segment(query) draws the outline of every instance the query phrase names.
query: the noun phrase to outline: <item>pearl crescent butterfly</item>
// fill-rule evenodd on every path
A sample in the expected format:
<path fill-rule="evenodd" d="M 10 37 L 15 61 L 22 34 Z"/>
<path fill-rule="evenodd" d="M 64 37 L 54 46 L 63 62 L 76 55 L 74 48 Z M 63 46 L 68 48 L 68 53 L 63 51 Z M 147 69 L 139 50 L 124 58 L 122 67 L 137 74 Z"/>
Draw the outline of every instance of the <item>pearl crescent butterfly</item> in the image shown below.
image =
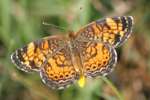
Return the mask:
<path fill-rule="evenodd" d="M 77 80 L 81 80 L 81 84 L 84 79 L 84 77 L 94 77 L 92 78 L 102 75 L 106 75 L 112 71 L 117 61 L 117 54 L 115 48 L 119 46 L 128 39 L 128 38 L 132 32 L 133 18 L 134 17 L 128 16 L 121 16 L 119 17 L 110 17 L 94 21 L 86 26 L 82 28 L 77 32 L 75 33 L 73 32 L 68 35 L 68 37 L 57 35 L 46 37 L 39 40 L 34 41 L 28 44 L 22 48 L 16 50 L 11 56 L 12 62 L 17 65 L 18 68 L 26 72 L 35 72 L 33 71 L 39 72 L 43 82 L 51 88 L 54 89 L 61 89 L 66 87 L 73 83 Z"/>

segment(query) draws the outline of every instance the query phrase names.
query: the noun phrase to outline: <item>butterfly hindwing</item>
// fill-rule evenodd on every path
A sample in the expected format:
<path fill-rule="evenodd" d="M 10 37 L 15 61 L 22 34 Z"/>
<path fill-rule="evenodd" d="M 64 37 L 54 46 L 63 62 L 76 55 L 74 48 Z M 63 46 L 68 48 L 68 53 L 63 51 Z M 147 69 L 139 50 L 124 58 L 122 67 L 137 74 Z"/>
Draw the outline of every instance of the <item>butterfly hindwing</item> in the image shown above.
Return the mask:
<path fill-rule="evenodd" d="M 116 65 L 117 59 L 117 55 L 116 51 L 112 46 L 111 48 L 110 44 L 105 44 L 101 42 L 94 41 L 82 42 L 80 40 L 80 46 L 78 47 L 78 51 L 80 51 L 81 60 L 83 69 L 84 70 L 84 74 L 89 77 L 95 77 L 101 75 L 106 75 L 113 70 L 115 63 Z"/>
<path fill-rule="evenodd" d="M 79 77 L 79 73 L 77 73 L 73 63 L 70 48 L 68 46 L 64 46 L 64 47 L 51 56 L 47 58 L 46 62 L 44 62 L 44 64 L 40 72 L 40 75 L 44 83 L 48 85 L 50 87 L 54 89 L 62 89 L 66 87 L 75 82 Z"/>

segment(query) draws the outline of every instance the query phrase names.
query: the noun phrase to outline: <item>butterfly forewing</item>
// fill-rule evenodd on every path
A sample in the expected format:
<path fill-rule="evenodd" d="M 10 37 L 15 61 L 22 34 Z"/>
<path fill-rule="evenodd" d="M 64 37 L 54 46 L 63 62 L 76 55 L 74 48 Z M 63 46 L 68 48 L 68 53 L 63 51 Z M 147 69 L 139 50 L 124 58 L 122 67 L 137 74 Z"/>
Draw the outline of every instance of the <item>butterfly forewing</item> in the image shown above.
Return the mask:
<path fill-rule="evenodd" d="M 18 68 L 26 72 L 37 71 L 39 71 L 41 67 L 41 66 L 46 59 L 47 55 L 51 55 L 55 53 L 58 50 L 65 45 L 65 41 L 61 38 L 56 36 L 51 36 L 53 37 L 47 37 L 40 40 L 35 41 L 30 43 L 22 48 L 16 50 L 11 56 L 12 62 L 17 65 Z"/>
<path fill-rule="evenodd" d="M 103 42 L 108 43 L 115 47 L 120 45 L 130 36 L 132 29 L 133 22 L 133 18 L 130 16 L 122 16 L 120 17 L 110 17 L 98 20 L 91 23 L 83 28 L 78 32 L 77 33 L 77 38 L 81 40 L 97 40 Z"/>

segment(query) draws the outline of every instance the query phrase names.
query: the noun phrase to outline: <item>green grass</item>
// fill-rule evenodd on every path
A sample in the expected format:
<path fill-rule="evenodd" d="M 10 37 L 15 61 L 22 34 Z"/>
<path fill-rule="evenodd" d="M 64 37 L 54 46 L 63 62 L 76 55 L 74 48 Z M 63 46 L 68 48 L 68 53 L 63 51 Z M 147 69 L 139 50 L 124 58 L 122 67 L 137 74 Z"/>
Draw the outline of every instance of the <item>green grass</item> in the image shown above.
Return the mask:
<path fill-rule="evenodd" d="M 149 75 L 150 59 L 149 60 L 150 50 L 149 46 L 150 40 L 150 32 L 149 28 L 150 24 L 150 17 L 149 8 L 150 4 L 148 0 L 142 0 L 144 1 L 136 0 L 132 1 L 128 0 L 121 0 L 117 2 L 114 0 L 0 0 L 0 99 L 3 100 L 66 100 L 120 100 L 124 100 L 128 97 L 125 92 L 127 85 L 127 83 L 120 82 L 119 78 L 121 77 L 124 71 L 128 73 L 132 66 L 146 66 L 143 68 L 143 73 L 146 73 Z M 129 2 L 130 6 L 128 11 L 126 11 L 121 15 L 131 15 L 135 18 L 134 33 L 128 43 L 122 47 L 117 50 L 119 52 L 118 56 L 119 58 L 118 60 L 119 64 L 117 64 L 116 69 L 113 73 L 116 75 L 117 81 L 112 77 L 115 75 L 109 74 L 110 78 L 102 77 L 92 80 L 87 80 L 85 88 L 79 88 L 76 84 L 64 90 L 59 91 L 50 89 L 42 83 L 38 73 L 34 73 L 30 74 L 23 72 L 19 70 L 11 63 L 10 56 L 11 53 L 18 48 L 19 48 L 30 42 L 41 38 L 46 36 L 53 35 L 57 33 L 61 33 L 66 35 L 68 31 L 72 30 L 76 32 L 83 26 L 91 22 L 100 18 L 105 17 L 111 14 L 116 16 L 120 15 L 115 11 L 117 4 L 121 2 L 126 5 L 126 2 Z M 113 95 L 108 93 L 104 91 L 106 87 L 111 87 L 110 91 L 114 94 Z M 42 24 L 44 22 L 51 24 L 50 26 L 46 26 Z M 149 81 L 143 79 L 144 75 L 141 80 L 143 82 L 148 83 Z M 150 97 L 144 95 L 143 91 L 143 89 L 141 93 L 146 99 Z M 132 80 L 128 80 L 129 76 L 124 77 L 129 81 L 128 87 Z M 127 65 L 127 70 L 122 70 L 118 68 L 126 67 Z M 134 53 L 129 52 L 128 52 L 130 48 Z M 148 71 L 144 72 L 144 68 L 148 69 Z M 137 45 L 142 47 L 138 48 Z M 53 27 L 57 26 L 61 28 Z M 62 27 L 65 30 L 61 30 Z M 118 87 L 122 85 L 122 88 Z M 142 62 L 140 62 L 142 58 Z M 119 86 L 115 84 L 119 84 Z M 142 45 L 139 44 L 142 43 Z M 132 98 L 137 96 L 137 95 Z"/>

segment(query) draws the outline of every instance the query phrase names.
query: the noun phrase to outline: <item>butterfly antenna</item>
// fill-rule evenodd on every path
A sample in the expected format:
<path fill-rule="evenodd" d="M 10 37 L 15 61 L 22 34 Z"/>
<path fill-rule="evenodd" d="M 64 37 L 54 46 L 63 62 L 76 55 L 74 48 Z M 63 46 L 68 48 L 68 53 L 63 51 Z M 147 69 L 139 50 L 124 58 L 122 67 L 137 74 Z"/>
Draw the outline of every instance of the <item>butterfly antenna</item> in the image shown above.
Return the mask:
<path fill-rule="evenodd" d="M 53 24 L 48 24 L 50 23 L 43 22 L 42 24 L 47 26 L 51 26 L 57 29 L 58 29 L 62 30 L 66 32 L 68 30 L 66 28 L 58 26 Z"/>

